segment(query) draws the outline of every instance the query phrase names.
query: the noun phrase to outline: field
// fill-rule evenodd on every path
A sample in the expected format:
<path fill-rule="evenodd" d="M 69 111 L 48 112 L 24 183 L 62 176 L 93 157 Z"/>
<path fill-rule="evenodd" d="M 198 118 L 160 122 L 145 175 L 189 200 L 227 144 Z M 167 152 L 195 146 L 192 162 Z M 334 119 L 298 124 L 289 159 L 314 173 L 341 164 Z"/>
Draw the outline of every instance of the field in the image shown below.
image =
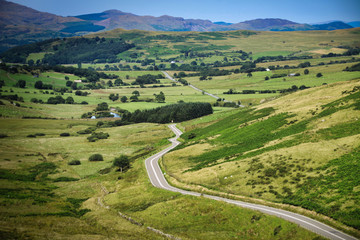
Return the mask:
<path fill-rule="evenodd" d="M 186 32 L 162 32 L 116 30 L 93 34 L 84 37 L 121 38 L 136 46 L 117 55 L 116 62 L 87 61 L 80 64 L 64 64 L 67 68 L 48 66 L 30 66 L 13 63 L 0 64 L 0 203 L 0 237 L 6 239 L 105 239 L 165 239 L 160 235 L 146 228 L 151 227 L 181 239 L 323 239 L 317 235 L 281 219 L 207 199 L 181 195 L 154 188 L 149 181 L 144 164 L 146 158 L 167 146 L 172 133 L 165 124 L 122 122 L 128 111 L 132 113 L 183 102 L 203 102 L 213 104 L 213 114 L 177 124 L 184 133 L 181 139 L 182 144 L 161 159 L 162 168 L 171 183 L 182 188 L 260 203 L 301 213 L 325 222 L 355 236 L 360 237 L 359 200 L 360 108 L 360 73 L 356 66 L 360 63 L 358 29 L 330 31 L 292 32 L 267 32 L 237 31 L 208 33 Z M 123 154 L 129 157 L 131 166 L 123 172 L 113 165 L 113 160 Z M 121 118 L 88 119 L 97 114 L 111 111 L 119 114 Z M 42 60 L 50 48 L 43 51 L 29 54 L 26 60 Z M 87 140 L 92 131 L 110 136 L 106 139 Z M 102 154 L 104 161 L 88 161 L 92 154 Z M 165 78 L 164 70 L 179 82 Z M 55 98 L 65 100 L 61 104 L 49 101 Z M 102 103 L 106 103 L 106 109 L 96 110 Z M 46 88 L 34 86 L 40 80 Z M 216 95 L 219 100 L 207 95 L 203 91 Z M 200 91 L 187 86 L 186 82 L 197 87 Z M 165 100 L 157 98 L 161 92 Z M 345 54 L 351 49 L 355 54 Z M 75 161 L 80 165 L 68 164 Z"/>
<path fill-rule="evenodd" d="M 1 237 L 38 238 L 45 238 L 51 235 L 53 239 L 61 239 L 71 237 L 77 239 L 96 239 L 105 237 L 112 239 L 162 239 L 161 236 L 149 231 L 145 227 L 149 226 L 185 239 L 198 239 L 202 238 L 215 239 L 219 236 L 224 239 L 261 237 L 266 238 L 274 234 L 274 229 L 280 226 L 281 230 L 275 239 L 290 238 L 312 239 L 315 235 L 285 221 L 248 210 L 204 199 L 184 196 L 153 188 L 148 180 L 143 162 L 146 155 L 154 152 L 163 147 L 167 141 L 162 140 L 171 136 L 170 131 L 165 125 L 142 124 L 113 128 L 103 128 L 96 130 L 110 133 L 110 138 L 94 143 L 89 143 L 84 135 L 77 134 L 78 131 L 95 125 L 94 121 L 1 119 L 0 132 L 8 137 L 0 139 L 2 156 L 0 160 L 1 168 L 1 233 Z M 121 173 L 112 167 L 112 159 L 122 154 L 126 154 L 132 158 L 132 168 L 125 173 Z M 103 154 L 104 162 L 88 162 L 88 157 L 95 153 Z M 119 211 L 142 223 L 144 226 L 133 224 L 118 215 Z M 75 166 L 67 165 L 71 160 L 79 160 L 82 164 Z M 59 133 L 69 132 L 71 137 L 60 137 Z M 38 135 L 30 139 L 29 135 Z M 110 206 L 108 210 L 101 206 Z M 252 220 L 256 214 L 258 220 Z M 163 217 L 167 221 L 160 221 Z M 263 228 L 259 224 L 268 226 Z M 179 222 L 178 219 L 187 219 Z"/>

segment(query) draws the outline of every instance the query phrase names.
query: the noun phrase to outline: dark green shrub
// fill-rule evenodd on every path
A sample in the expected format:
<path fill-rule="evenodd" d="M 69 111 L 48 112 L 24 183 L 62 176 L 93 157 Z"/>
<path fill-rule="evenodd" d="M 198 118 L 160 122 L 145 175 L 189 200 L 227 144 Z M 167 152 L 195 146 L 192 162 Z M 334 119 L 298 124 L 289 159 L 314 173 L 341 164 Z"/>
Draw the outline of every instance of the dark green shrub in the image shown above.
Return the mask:
<path fill-rule="evenodd" d="M 73 160 L 69 162 L 68 161 L 68 165 L 81 165 L 81 164 L 80 160 Z"/>
<path fill-rule="evenodd" d="M 45 136 L 45 134 L 43 133 L 35 133 L 35 136 Z"/>
<path fill-rule="evenodd" d="M 103 156 L 100 154 L 94 154 L 89 157 L 89 161 L 103 161 Z"/>
<path fill-rule="evenodd" d="M 32 134 L 27 135 L 28 138 L 36 138 L 36 135 Z"/>
<path fill-rule="evenodd" d="M 76 133 L 81 134 L 89 134 L 96 130 L 96 127 L 89 127 L 89 128 L 82 130 L 81 130 Z"/>
<path fill-rule="evenodd" d="M 101 132 L 97 132 L 99 133 L 92 133 L 91 136 L 90 136 L 87 138 L 89 142 L 94 142 L 100 139 L 106 139 L 110 136 L 109 135 L 108 133 Z"/>
<path fill-rule="evenodd" d="M 70 133 L 61 133 L 60 136 L 62 137 L 66 137 L 70 136 Z"/>
<path fill-rule="evenodd" d="M 0 138 L 4 138 L 8 137 L 8 135 L 0 133 Z"/>

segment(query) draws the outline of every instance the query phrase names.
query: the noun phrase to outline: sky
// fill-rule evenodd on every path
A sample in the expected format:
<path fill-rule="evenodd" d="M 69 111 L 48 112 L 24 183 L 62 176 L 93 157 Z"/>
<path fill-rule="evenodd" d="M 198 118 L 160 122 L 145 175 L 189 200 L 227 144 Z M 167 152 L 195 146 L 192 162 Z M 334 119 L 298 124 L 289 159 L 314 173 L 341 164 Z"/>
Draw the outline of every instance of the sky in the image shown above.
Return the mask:
<path fill-rule="evenodd" d="M 164 15 L 168 15 L 176 17 L 182 17 L 186 19 L 200 19 L 209 20 L 213 22 L 220 21 L 234 23 L 261 18 L 280 18 L 289 20 L 300 23 L 320 23 L 335 20 L 340 20 L 345 22 L 356 21 L 360 21 L 360 0 L 99 0 L 7 0 L 30 7 L 39 11 L 47 12 L 62 16 L 73 16 L 92 13 L 97 13 L 112 9 L 115 9 L 139 15 L 149 15 L 158 17 Z"/>

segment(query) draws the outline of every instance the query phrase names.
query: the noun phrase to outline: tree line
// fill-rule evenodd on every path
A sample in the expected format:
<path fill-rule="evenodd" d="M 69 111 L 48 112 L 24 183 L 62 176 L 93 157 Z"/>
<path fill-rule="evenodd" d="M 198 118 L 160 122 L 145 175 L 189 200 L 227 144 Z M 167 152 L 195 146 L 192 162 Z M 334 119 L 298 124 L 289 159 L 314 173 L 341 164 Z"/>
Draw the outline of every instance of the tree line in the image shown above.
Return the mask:
<path fill-rule="evenodd" d="M 214 113 L 212 107 L 210 103 L 202 103 L 196 102 L 198 103 L 181 103 L 164 106 L 153 109 L 145 110 L 136 110 L 134 113 L 126 112 L 122 115 L 122 122 L 138 123 L 142 122 L 161 123 L 180 122 L 185 121 Z"/>

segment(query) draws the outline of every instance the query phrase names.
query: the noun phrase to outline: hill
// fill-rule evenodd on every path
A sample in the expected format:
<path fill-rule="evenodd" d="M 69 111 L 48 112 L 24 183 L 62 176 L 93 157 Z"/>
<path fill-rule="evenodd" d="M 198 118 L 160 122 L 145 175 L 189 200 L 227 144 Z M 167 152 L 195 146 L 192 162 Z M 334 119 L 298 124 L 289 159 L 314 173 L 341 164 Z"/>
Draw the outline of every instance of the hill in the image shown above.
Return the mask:
<path fill-rule="evenodd" d="M 66 39 L 55 39 L 18 47 L 0 54 L 2 61 L 22 63 L 32 60 L 31 56 L 38 56 L 35 61 L 51 62 L 61 64 L 77 63 L 80 58 L 82 63 L 115 63 L 121 60 L 131 61 L 151 59 L 159 65 L 172 62 L 189 64 L 194 60 L 203 61 L 207 58 L 211 59 L 212 64 L 227 57 L 228 61 L 227 65 L 222 64 L 222 66 L 242 65 L 241 61 L 255 59 L 265 56 L 282 56 L 282 60 L 289 59 L 319 57 L 326 54 L 343 54 L 351 49 L 359 47 L 357 39 L 357 30 L 349 29 L 325 32 L 319 31 L 290 32 L 254 31 L 243 30 L 235 31 L 207 32 L 169 32 L 114 29 L 114 30 L 86 35 L 81 38 L 77 37 Z M 94 49 L 107 48 L 100 54 L 91 53 L 81 54 L 86 49 Z M 127 41 L 132 45 L 127 48 L 118 49 L 118 41 Z M 270 47 L 267 43 L 269 39 L 278 39 Z M 284 22 L 282 26 L 287 26 L 288 22 Z M 78 49 L 73 52 L 74 47 Z M 61 55 L 67 57 L 56 57 Z M 218 56 L 223 56 L 220 60 Z M 232 60 L 234 56 L 237 60 Z M 265 61 L 269 59 L 261 59 Z"/>
<path fill-rule="evenodd" d="M 243 30 L 272 31 L 334 30 L 339 29 L 351 28 L 352 26 L 342 22 L 338 22 L 314 26 L 307 24 L 301 24 L 282 19 L 257 19 L 233 24 L 221 22 L 212 22 L 208 20 L 196 19 L 187 19 L 165 15 L 160 17 L 148 16 L 141 16 L 116 10 L 110 10 L 99 13 L 94 13 L 76 16 L 77 17 L 63 17 L 48 13 L 42 12 L 17 4 L 4 0 L 0 0 L 0 52 L 12 47 L 51 38 L 64 37 L 83 35 L 90 32 L 96 32 L 102 30 L 110 30 L 120 28 L 130 30 L 134 29 L 152 31 L 190 31 L 205 32 L 220 31 Z"/>
<path fill-rule="evenodd" d="M 67 37 L 76 35 L 77 32 L 92 32 L 101 30 L 105 28 L 101 26 L 96 26 L 90 22 L 85 21 L 81 19 L 73 17 L 64 17 L 55 15 L 50 13 L 42 12 L 26 7 L 22 5 L 6 1 L 7 0 L 0 0 L 0 52 L 8 48 L 51 38 L 62 37 Z"/>
<path fill-rule="evenodd" d="M 359 156 L 360 152 L 360 90 L 359 79 L 318 87 L 288 95 L 250 109 L 234 111 L 230 116 L 213 118 L 192 121 L 182 124 L 187 133 L 183 135 L 184 144 L 175 151 L 164 157 L 163 166 L 174 182 L 183 187 L 222 192 L 280 203 L 284 203 L 302 207 L 333 218 L 349 226 L 360 230 L 359 207 L 356 203 L 359 199 L 358 191 L 359 183 L 358 175 L 360 168 Z"/>

